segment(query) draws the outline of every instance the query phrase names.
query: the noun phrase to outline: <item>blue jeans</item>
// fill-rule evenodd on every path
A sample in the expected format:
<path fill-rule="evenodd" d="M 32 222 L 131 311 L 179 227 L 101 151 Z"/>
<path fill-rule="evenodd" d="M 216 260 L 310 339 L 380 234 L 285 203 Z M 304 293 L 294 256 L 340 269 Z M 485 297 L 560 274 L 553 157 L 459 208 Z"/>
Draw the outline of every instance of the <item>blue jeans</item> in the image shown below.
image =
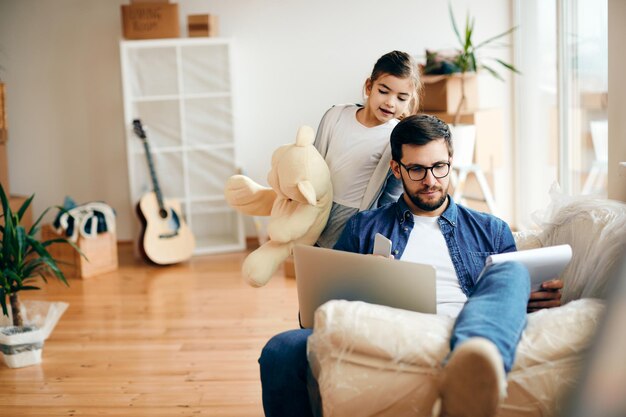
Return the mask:
<path fill-rule="evenodd" d="M 296 329 L 281 333 L 270 339 L 263 349 L 259 359 L 262 388 L 262 398 L 265 416 L 270 417 L 282 416 L 287 417 L 314 417 L 308 393 L 307 382 L 308 362 L 306 353 L 307 339 L 312 333 L 312 329 Z"/>
<path fill-rule="evenodd" d="M 530 281 L 526 268 L 518 263 L 509 262 L 495 265 L 477 282 L 472 293 L 455 322 L 450 343 L 451 351 L 456 346 L 471 337 L 483 337 L 492 341 L 498 348 L 502 356 L 506 372 L 510 371 L 513 363 L 518 342 L 526 325 L 526 309 L 530 292 Z M 259 359 L 263 397 L 263 405 L 266 417 L 313 417 L 307 385 L 308 362 L 306 352 L 307 339 L 313 332 L 309 329 L 297 329 L 278 334 L 271 339 L 264 348 Z"/>
<path fill-rule="evenodd" d="M 506 373 L 511 370 L 514 360 L 517 346 L 527 322 L 526 314 L 528 301 L 530 294 L 530 278 L 527 270 L 522 264 L 515 262 L 507 262 L 500 264 L 493 265 L 490 269 L 476 284 L 473 291 L 456 320 L 452 333 L 450 344 L 451 352 L 459 344 L 472 337 L 483 337 L 493 342 L 501 353 Z"/>

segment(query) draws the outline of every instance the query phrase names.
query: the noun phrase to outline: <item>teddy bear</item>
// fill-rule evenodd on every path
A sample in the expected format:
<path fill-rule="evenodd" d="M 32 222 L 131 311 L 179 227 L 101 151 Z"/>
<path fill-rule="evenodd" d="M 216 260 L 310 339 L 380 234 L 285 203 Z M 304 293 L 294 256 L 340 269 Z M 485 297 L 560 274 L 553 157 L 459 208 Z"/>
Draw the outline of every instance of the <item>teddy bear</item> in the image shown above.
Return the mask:
<path fill-rule="evenodd" d="M 244 175 L 234 175 L 227 180 L 225 187 L 225 197 L 230 206 L 244 214 L 256 216 L 271 216 L 267 228 L 269 240 L 247 256 L 242 266 L 242 273 L 245 280 L 254 287 L 261 287 L 268 282 L 280 264 L 290 255 L 295 244 L 314 245 L 325 227 L 331 210 L 333 193 L 329 169 L 324 159 L 313 145 L 314 132 L 311 127 L 303 126 L 298 129 L 295 143 L 284 145 L 274 151 L 271 162 L 271 169 L 268 175 L 268 182 L 271 188 L 260 185 Z"/>

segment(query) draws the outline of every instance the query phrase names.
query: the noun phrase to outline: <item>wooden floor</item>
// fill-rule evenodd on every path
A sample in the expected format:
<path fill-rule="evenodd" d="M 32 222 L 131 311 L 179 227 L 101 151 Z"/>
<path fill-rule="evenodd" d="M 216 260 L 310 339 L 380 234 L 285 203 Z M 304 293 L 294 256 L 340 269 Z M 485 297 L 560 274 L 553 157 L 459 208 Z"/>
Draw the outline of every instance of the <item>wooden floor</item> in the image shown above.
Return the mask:
<path fill-rule="evenodd" d="M 133 259 L 131 245 L 120 245 L 120 266 L 118 271 L 85 280 L 71 279 L 69 289 L 52 281 L 41 291 L 24 293 L 23 298 L 66 302 L 70 305 L 44 346 L 42 364 L 13 370 L 0 363 L 0 416 L 235 416 L 248 417 L 263 416 L 257 358 L 267 339 L 278 332 L 298 327 L 295 280 L 283 277 L 281 269 L 265 288 L 258 289 L 250 287 L 241 280 L 239 269 L 246 253 L 197 257 L 187 264 L 170 267 L 151 267 Z"/>

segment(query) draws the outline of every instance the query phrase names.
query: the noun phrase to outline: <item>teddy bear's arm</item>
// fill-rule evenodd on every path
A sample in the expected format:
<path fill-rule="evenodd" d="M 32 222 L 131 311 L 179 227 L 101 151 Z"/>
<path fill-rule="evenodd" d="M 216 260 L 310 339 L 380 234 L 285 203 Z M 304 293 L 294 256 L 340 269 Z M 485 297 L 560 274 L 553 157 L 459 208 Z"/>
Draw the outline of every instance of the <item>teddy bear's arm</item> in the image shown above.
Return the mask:
<path fill-rule="evenodd" d="M 259 216 L 270 216 L 272 207 L 276 198 L 276 194 L 274 190 L 260 185 L 244 175 L 234 175 L 227 180 L 224 194 L 229 205 L 244 214 Z"/>
<path fill-rule="evenodd" d="M 271 239 L 278 242 L 289 242 L 300 238 L 308 232 L 320 215 L 320 211 L 319 207 L 304 204 L 291 200 L 282 200 L 277 202 L 272 214 L 272 218 L 268 225 L 268 233 Z"/>

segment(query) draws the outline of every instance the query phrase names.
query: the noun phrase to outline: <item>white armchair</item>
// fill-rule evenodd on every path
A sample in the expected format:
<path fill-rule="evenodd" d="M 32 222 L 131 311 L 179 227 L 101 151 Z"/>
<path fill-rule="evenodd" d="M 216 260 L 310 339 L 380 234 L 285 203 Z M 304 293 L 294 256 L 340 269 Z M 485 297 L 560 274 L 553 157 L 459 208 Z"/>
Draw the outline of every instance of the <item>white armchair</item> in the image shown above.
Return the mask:
<path fill-rule="evenodd" d="M 559 202 L 540 231 L 515 234 L 519 249 L 570 243 L 574 257 L 560 278 L 564 279 L 563 306 L 530 314 L 527 327 L 518 346 L 515 363 L 508 377 L 507 397 L 499 410 L 499 416 L 553 416 L 562 411 L 564 394 L 576 383 L 584 352 L 589 346 L 603 311 L 610 271 L 626 248 L 626 205 L 615 201 L 587 199 L 571 199 L 565 203 Z M 449 340 L 453 322 L 451 318 L 405 311 L 360 302 L 332 301 L 317 309 L 315 320 L 315 330 L 308 343 L 308 354 L 312 372 L 318 383 L 324 417 L 353 416 L 430 416 L 430 406 L 438 395 L 437 388 L 442 359 L 449 353 Z"/>

